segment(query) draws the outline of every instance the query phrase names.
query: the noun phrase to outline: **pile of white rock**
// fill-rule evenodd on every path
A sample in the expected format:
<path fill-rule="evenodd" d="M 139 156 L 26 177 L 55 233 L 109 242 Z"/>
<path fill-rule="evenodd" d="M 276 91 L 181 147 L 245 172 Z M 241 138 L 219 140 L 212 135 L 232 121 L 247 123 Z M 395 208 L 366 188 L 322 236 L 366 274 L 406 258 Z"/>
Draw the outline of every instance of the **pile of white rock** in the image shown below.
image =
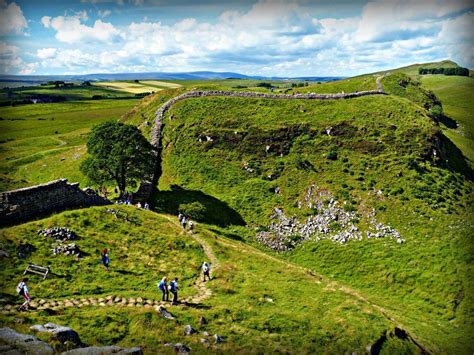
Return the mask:
<path fill-rule="evenodd" d="M 312 185 L 307 191 L 305 195 L 305 205 L 315 211 L 315 214 L 309 217 L 303 222 L 299 222 L 296 217 L 287 217 L 281 208 L 275 208 L 274 213 L 271 218 L 274 220 L 265 231 L 258 232 L 256 236 L 257 241 L 270 248 L 276 251 L 287 251 L 292 249 L 300 243 L 306 240 L 318 241 L 323 239 L 327 239 L 337 243 L 344 244 L 352 240 L 362 240 L 364 235 L 368 238 L 393 238 L 400 244 L 404 242 L 399 233 L 393 227 L 377 222 L 374 208 L 366 216 L 369 225 L 368 230 L 363 233 L 356 225 L 361 217 L 358 213 L 342 206 L 334 198 L 330 192 Z M 298 206 L 302 206 L 302 202 L 298 202 Z"/>
<path fill-rule="evenodd" d="M 55 246 L 52 250 L 54 255 L 62 255 L 60 254 L 66 255 L 70 255 L 80 257 L 82 253 L 79 247 L 79 246 L 74 243 L 69 243 L 71 244 L 59 244 Z"/>
<path fill-rule="evenodd" d="M 38 234 L 43 236 L 52 238 L 56 240 L 56 241 L 73 240 L 77 240 L 78 238 L 77 234 L 69 229 L 70 228 L 58 227 L 51 227 L 53 228 L 48 228 L 41 230 L 38 231 Z"/>

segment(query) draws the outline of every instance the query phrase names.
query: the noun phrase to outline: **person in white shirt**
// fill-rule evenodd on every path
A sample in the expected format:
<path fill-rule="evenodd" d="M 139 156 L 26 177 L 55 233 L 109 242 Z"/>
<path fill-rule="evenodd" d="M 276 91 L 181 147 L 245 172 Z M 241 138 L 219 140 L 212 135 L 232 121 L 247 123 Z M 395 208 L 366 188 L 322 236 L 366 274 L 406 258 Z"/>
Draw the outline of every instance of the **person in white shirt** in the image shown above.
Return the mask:
<path fill-rule="evenodd" d="M 23 278 L 21 282 L 18 284 L 16 289 L 18 294 L 22 296 L 24 296 L 23 297 L 25 301 L 18 309 L 18 311 L 21 311 L 26 309 L 30 302 L 30 298 L 28 286 L 27 287 L 28 278 Z"/>
<path fill-rule="evenodd" d="M 206 262 L 204 262 L 202 267 L 203 273 L 203 282 L 207 281 L 206 280 L 206 275 L 209 281 L 210 279 L 211 281 L 210 272 L 210 265 Z"/>

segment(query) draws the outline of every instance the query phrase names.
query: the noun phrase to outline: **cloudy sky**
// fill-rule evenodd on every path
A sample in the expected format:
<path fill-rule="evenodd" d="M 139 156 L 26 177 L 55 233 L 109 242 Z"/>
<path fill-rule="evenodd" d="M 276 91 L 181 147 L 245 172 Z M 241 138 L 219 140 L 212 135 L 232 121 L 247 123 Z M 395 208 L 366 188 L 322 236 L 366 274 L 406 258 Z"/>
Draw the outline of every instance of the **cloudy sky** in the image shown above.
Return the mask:
<path fill-rule="evenodd" d="M 463 66 L 474 68 L 473 38 L 474 0 L 383 0 L 379 1 L 339 0 L 288 1 L 270 0 L 233 0 L 221 1 L 203 0 L 0 0 L 0 72 L 10 74 L 68 74 L 159 71 L 176 72 L 204 70 L 237 72 L 255 75 L 306 76 L 352 75 L 415 63 L 451 59 Z"/>

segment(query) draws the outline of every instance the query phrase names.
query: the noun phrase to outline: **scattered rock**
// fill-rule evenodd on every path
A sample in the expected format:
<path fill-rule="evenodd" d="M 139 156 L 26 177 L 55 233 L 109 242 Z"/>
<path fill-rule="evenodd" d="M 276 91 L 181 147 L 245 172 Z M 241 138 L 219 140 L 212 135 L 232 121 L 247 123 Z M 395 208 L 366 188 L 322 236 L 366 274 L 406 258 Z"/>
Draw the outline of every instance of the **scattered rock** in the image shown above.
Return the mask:
<path fill-rule="evenodd" d="M 52 250 L 54 255 L 61 255 L 59 254 L 67 255 L 71 255 L 79 257 L 83 254 L 82 253 L 79 247 L 79 246 L 74 243 L 69 243 L 71 244 L 59 244 L 55 246 Z"/>
<path fill-rule="evenodd" d="M 54 228 L 49 228 L 42 230 L 38 230 L 38 234 L 43 236 L 52 238 L 58 241 L 73 240 L 77 240 L 78 238 L 77 234 L 72 231 L 68 228 L 60 227 L 52 227 Z"/>
<path fill-rule="evenodd" d="M 83 346 L 79 336 L 77 332 L 70 328 L 52 323 L 48 323 L 43 325 L 35 325 L 30 327 L 30 329 L 40 332 L 47 332 L 53 334 L 56 339 L 63 344 L 67 342 L 74 344 L 76 346 Z"/>
<path fill-rule="evenodd" d="M 200 342 L 204 344 L 209 344 L 210 343 L 208 339 L 206 338 L 200 338 Z"/>
<path fill-rule="evenodd" d="M 90 347 L 80 348 L 67 351 L 62 353 L 62 355 L 101 355 L 118 354 L 141 355 L 144 353 L 140 347 L 123 348 L 116 346 L 104 346 L 102 347 L 92 346 Z"/>
<path fill-rule="evenodd" d="M 351 240 L 363 240 L 363 234 L 356 225 L 361 216 L 356 212 L 345 202 L 341 205 L 328 190 L 319 188 L 315 185 L 311 185 L 306 192 L 304 202 L 306 207 L 315 210 L 314 215 L 310 216 L 303 222 L 298 221 L 295 217 L 288 218 L 280 208 L 275 208 L 272 218 L 274 221 L 263 231 L 257 233 L 256 238 L 260 243 L 276 251 L 284 252 L 292 249 L 303 241 L 310 239 L 314 241 L 325 239 L 344 244 Z M 394 238 L 400 245 L 404 242 L 399 233 L 393 228 L 378 222 L 375 217 L 375 210 L 367 214 L 369 229 L 364 235 L 368 238 Z M 297 200 L 297 206 L 301 208 L 303 204 Z"/>
<path fill-rule="evenodd" d="M 184 327 L 184 335 L 191 335 L 197 332 L 196 331 L 196 330 L 189 324 Z"/>
<path fill-rule="evenodd" d="M 50 354 L 54 354 L 53 348 L 48 344 L 44 342 L 33 336 L 24 334 L 18 333 L 10 328 L 5 327 L 0 329 L 0 343 L 3 344 L 2 348 L 1 353 L 18 354 L 38 354 L 43 355 Z"/>
<path fill-rule="evenodd" d="M 180 354 L 188 354 L 192 349 L 185 345 L 181 343 L 176 343 L 173 348 L 174 348 L 175 351 Z"/>
<path fill-rule="evenodd" d="M 156 311 L 160 313 L 164 318 L 169 319 L 175 319 L 175 317 L 164 307 L 160 305 L 155 307 Z"/>
<path fill-rule="evenodd" d="M 32 245 L 28 243 L 20 243 L 18 246 L 17 250 L 18 256 L 20 259 L 24 259 L 26 258 L 37 249 Z"/>
<path fill-rule="evenodd" d="M 201 325 L 205 325 L 209 323 L 207 321 L 202 315 L 199 320 L 199 324 Z"/>
<path fill-rule="evenodd" d="M 215 343 L 218 344 L 222 343 L 224 341 L 222 337 L 221 338 L 218 334 L 214 334 Z"/>

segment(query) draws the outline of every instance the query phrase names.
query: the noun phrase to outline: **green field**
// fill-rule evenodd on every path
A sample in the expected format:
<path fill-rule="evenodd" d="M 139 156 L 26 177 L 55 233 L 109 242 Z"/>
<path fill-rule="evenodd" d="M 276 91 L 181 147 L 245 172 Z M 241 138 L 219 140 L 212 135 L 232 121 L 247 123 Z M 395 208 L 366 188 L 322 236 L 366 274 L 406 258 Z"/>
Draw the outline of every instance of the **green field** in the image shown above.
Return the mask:
<path fill-rule="evenodd" d="M 443 104 L 443 109 L 446 116 L 445 120 L 441 122 L 443 131 L 456 145 L 470 162 L 471 166 L 474 166 L 474 78 L 470 77 L 449 76 L 439 75 L 426 75 L 421 78 L 422 86 L 431 90 L 439 97 Z"/>
<path fill-rule="evenodd" d="M 80 162 L 84 158 L 87 134 L 92 126 L 108 120 L 118 119 L 139 101 L 135 99 L 127 100 L 99 100 L 44 104 L 29 105 L 10 107 L 0 107 L 0 158 L 2 162 L 0 169 L 0 191 L 47 182 L 59 178 L 66 178 L 73 182 L 79 182 L 85 185 L 87 180 L 78 169 Z"/>

